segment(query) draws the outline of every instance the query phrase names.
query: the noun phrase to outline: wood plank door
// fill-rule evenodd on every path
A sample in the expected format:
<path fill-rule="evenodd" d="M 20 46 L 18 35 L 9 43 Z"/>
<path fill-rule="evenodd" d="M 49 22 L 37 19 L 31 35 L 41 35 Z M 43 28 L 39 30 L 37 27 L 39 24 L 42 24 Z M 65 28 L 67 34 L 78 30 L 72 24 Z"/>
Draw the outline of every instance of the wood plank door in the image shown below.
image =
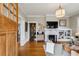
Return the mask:
<path fill-rule="evenodd" d="M 16 36 L 17 36 L 16 32 L 9 32 L 8 34 L 7 32 L 6 38 L 7 36 L 7 40 L 6 43 L 7 41 L 6 46 L 6 55 L 9 56 L 16 56 L 17 54 L 17 45 L 16 40 L 17 40 Z"/>
<path fill-rule="evenodd" d="M 0 32 L 0 56 L 5 56 L 6 54 L 6 34 L 1 33 L 3 34 L 1 34 Z"/>

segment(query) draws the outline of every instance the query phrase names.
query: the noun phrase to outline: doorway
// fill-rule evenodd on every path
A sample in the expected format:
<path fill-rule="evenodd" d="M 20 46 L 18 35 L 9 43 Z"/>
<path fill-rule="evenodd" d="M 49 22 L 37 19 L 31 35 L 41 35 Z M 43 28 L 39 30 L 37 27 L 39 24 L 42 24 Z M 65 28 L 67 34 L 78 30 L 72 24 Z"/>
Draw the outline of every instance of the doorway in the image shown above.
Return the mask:
<path fill-rule="evenodd" d="M 30 27 L 30 41 L 34 41 L 34 40 L 36 37 L 36 23 L 29 23 Z"/>

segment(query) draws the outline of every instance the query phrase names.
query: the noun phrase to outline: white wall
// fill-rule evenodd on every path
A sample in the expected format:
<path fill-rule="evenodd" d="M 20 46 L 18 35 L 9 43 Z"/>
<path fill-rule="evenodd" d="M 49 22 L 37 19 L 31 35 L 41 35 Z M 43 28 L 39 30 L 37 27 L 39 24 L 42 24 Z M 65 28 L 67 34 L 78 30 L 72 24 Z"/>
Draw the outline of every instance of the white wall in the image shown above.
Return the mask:
<path fill-rule="evenodd" d="M 29 24 L 27 24 L 27 32 L 25 32 L 26 43 L 27 42 L 29 41 Z M 23 18 L 26 20 L 24 21 L 28 23 L 28 19 L 27 18 Z"/>
<path fill-rule="evenodd" d="M 78 23 L 77 28 L 77 32 L 79 32 L 79 15 L 77 18 L 77 25 Z"/>
<path fill-rule="evenodd" d="M 79 32 L 79 15 L 76 15 L 69 18 L 69 27 L 72 29 L 72 33 L 74 37 L 75 33 Z"/>
<path fill-rule="evenodd" d="M 21 17 L 21 15 L 19 20 L 20 26 L 20 30 L 19 28 L 20 32 L 20 46 L 23 46 L 27 41 L 25 35 L 25 21 L 24 17 Z"/>
<path fill-rule="evenodd" d="M 55 16 L 51 15 L 46 15 L 46 21 L 58 21 L 58 20 Z"/>

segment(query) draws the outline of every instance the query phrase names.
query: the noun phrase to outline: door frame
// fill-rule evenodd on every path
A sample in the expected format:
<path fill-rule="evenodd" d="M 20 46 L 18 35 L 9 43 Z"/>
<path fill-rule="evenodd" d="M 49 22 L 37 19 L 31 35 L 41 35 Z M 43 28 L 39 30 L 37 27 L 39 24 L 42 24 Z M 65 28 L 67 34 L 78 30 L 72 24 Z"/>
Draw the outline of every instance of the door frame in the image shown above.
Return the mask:
<path fill-rule="evenodd" d="M 35 41 L 37 41 L 37 22 L 35 21 L 28 21 L 28 39 L 30 40 L 30 25 L 29 24 L 32 23 L 36 23 L 36 37 Z"/>

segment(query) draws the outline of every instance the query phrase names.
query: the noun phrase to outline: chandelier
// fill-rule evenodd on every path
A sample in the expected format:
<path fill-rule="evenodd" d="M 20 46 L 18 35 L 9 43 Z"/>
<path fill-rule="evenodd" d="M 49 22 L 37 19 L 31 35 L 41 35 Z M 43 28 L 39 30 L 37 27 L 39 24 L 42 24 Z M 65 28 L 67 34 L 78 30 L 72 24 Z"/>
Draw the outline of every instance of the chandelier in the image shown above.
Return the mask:
<path fill-rule="evenodd" d="M 61 18 L 65 16 L 65 9 L 60 6 L 62 5 L 59 5 L 59 7 L 56 11 L 56 16 L 57 18 Z"/>

